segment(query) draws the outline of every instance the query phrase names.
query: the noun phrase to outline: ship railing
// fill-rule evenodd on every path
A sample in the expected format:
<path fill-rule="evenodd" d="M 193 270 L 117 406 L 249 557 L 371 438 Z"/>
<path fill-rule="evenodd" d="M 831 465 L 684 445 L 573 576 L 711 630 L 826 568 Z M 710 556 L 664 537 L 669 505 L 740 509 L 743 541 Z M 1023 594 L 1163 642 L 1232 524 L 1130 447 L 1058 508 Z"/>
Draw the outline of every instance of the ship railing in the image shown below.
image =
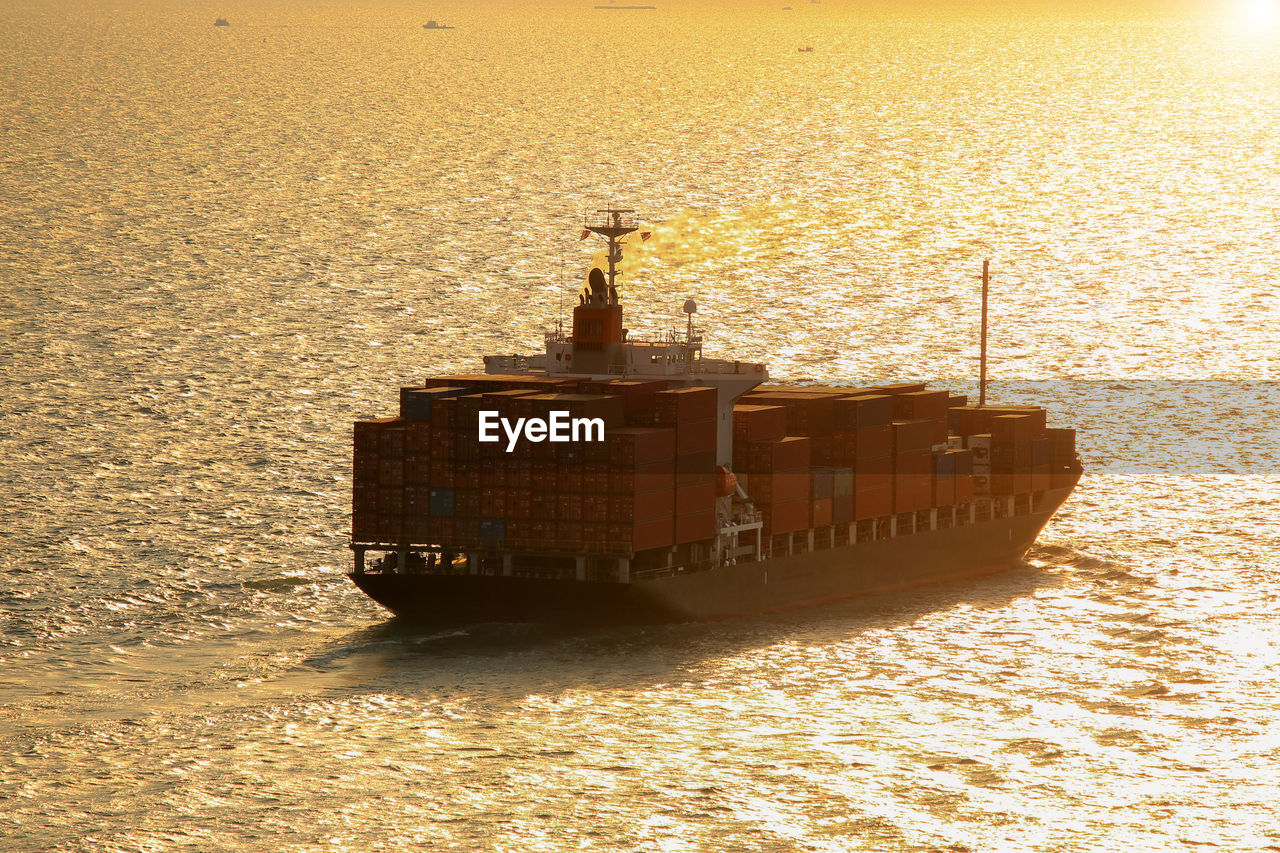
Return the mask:
<path fill-rule="evenodd" d="M 497 373 L 527 371 L 539 369 L 545 364 L 545 356 L 513 355 L 491 355 L 483 357 L 487 372 Z"/>
<path fill-rule="evenodd" d="M 766 365 L 762 363 L 756 363 L 736 360 L 710 359 L 703 358 L 690 363 L 690 373 L 740 374 L 747 375 L 760 374 L 765 371 Z"/>
<path fill-rule="evenodd" d="M 638 229 L 640 224 L 638 217 L 634 215 L 634 211 L 626 210 L 618 210 L 606 209 L 584 216 L 584 227 L 591 228 L 609 228 L 620 227 L 634 230 Z"/>

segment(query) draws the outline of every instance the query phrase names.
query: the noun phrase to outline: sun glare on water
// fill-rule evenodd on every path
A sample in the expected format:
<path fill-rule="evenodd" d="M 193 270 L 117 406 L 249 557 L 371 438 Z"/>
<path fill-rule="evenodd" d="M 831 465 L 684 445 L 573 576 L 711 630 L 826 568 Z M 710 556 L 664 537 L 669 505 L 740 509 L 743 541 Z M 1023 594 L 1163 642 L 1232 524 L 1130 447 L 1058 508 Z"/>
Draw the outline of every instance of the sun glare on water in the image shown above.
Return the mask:
<path fill-rule="evenodd" d="M 1244 0 L 1238 5 L 1240 18 L 1247 24 L 1255 26 L 1269 25 L 1275 22 L 1277 18 L 1277 0 Z"/>

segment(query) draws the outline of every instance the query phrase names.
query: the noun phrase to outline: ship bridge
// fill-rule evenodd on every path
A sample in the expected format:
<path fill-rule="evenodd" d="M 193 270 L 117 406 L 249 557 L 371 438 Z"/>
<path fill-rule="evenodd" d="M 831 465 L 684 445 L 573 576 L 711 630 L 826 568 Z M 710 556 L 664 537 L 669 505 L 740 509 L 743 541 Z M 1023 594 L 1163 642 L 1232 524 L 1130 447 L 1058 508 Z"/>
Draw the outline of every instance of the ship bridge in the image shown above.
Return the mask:
<path fill-rule="evenodd" d="M 595 233 L 608 241 L 608 270 L 593 268 L 574 308 L 571 332 L 559 328 L 544 335 L 544 352 L 539 355 L 487 355 L 484 359 L 486 373 L 543 375 L 601 380 L 620 379 L 666 379 L 671 386 L 709 386 L 718 388 L 718 438 L 717 464 L 730 466 L 732 455 L 732 411 L 735 400 L 769 377 L 764 363 L 703 357 L 703 339 L 693 324 L 697 306 L 692 298 L 683 303 L 688 325 L 683 334 L 674 330 L 654 337 L 633 337 L 623 325 L 623 313 L 616 285 L 623 248 L 622 239 L 641 228 L 634 210 L 609 207 L 586 217 L 583 236 Z"/>

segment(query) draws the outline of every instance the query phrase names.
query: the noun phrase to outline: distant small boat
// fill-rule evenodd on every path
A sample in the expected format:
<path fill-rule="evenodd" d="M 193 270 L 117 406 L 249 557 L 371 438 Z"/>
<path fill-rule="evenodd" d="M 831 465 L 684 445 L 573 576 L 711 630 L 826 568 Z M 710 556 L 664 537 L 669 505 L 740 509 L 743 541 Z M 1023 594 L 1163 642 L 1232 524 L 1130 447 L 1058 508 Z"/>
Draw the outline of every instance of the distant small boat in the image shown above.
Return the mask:
<path fill-rule="evenodd" d="M 224 18 L 218 18 L 215 22 L 214 27 L 226 27 L 230 26 L 229 21 Z"/>
<path fill-rule="evenodd" d="M 597 5 L 593 8 L 600 10 L 656 10 L 658 7 L 651 5 Z"/>
<path fill-rule="evenodd" d="M 453 26 L 443 25 L 434 20 L 430 20 L 422 26 L 424 29 L 433 30 L 450 30 L 455 28 Z"/>
<path fill-rule="evenodd" d="M 808 53 L 814 50 L 812 46 L 806 46 L 797 48 L 798 52 L 803 53 Z"/>

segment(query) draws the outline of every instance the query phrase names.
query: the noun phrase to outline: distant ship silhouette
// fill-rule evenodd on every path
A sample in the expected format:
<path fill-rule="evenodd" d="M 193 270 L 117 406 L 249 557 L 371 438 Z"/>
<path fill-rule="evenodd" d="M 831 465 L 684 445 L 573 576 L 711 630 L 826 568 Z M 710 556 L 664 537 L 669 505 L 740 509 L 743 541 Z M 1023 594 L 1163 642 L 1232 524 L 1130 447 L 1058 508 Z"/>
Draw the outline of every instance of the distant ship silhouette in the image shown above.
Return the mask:
<path fill-rule="evenodd" d="M 424 29 L 433 30 L 450 30 L 455 27 L 440 24 L 434 20 L 430 20 L 422 26 Z"/>
<path fill-rule="evenodd" d="M 224 18 L 218 18 L 215 22 L 214 27 L 226 27 L 230 26 L 228 20 Z"/>

